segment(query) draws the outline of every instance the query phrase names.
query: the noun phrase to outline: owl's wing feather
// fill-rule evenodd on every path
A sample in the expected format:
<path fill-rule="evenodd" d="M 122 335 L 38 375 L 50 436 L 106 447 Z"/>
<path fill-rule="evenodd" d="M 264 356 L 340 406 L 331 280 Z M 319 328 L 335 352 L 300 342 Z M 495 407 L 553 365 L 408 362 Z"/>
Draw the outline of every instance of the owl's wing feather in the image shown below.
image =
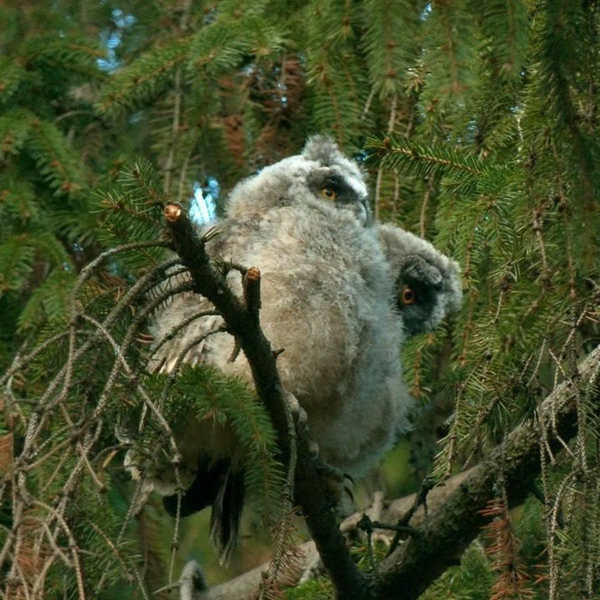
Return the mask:
<path fill-rule="evenodd" d="M 233 548 L 237 545 L 239 538 L 239 529 L 245 494 L 245 487 L 243 473 L 237 471 L 230 465 L 223 475 L 216 497 L 213 502 L 210 523 L 210 537 L 218 552 L 221 564 L 225 564 Z"/>

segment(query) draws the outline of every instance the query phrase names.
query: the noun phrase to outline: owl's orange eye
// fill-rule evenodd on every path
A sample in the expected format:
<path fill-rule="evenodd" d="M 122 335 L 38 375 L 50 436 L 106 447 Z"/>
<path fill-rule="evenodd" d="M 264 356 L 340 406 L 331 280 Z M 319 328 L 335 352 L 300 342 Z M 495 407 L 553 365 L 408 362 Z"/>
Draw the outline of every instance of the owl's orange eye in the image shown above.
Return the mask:
<path fill-rule="evenodd" d="M 320 191 L 321 196 L 328 200 L 332 201 L 336 199 L 337 195 L 337 194 L 333 188 L 329 187 L 323 187 Z"/>
<path fill-rule="evenodd" d="M 401 292 L 400 299 L 403 305 L 410 305 L 416 303 L 416 295 L 413 289 L 409 286 L 405 286 Z"/>

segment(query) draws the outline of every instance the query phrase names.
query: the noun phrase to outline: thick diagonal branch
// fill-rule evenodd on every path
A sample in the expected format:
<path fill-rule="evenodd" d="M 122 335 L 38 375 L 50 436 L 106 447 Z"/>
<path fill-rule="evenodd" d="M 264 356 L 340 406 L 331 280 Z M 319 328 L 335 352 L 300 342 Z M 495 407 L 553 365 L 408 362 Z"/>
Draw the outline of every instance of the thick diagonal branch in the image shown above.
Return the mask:
<path fill-rule="evenodd" d="M 540 452 L 548 450 L 539 446 L 542 441 L 540 432 L 546 430 L 549 450 L 557 453 L 577 432 L 577 409 L 575 399 L 578 390 L 587 390 L 597 401 L 600 395 L 596 382 L 600 367 L 600 347 L 597 347 L 579 366 L 577 377 L 558 385 L 540 406 L 535 419 L 523 424 L 511 432 L 504 443 L 492 451 L 486 461 L 479 465 L 439 509 L 433 512 L 420 530 L 420 535 L 409 539 L 378 566 L 374 598 L 378 600 L 390 600 L 398 598 L 400 589 L 402 600 L 415 600 L 449 567 L 458 563 L 462 553 L 489 521 L 481 512 L 494 496 L 494 486 L 500 478 L 504 481 L 510 505 L 522 503 L 530 491 L 532 482 L 541 472 Z"/>
<path fill-rule="evenodd" d="M 290 442 L 284 405 L 286 401 L 276 365 L 276 360 L 270 344 L 263 333 L 256 315 L 258 300 L 251 302 L 249 308 L 229 289 L 224 278 L 214 269 L 206 252 L 203 240 L 199 238 L 194 227 L 181 207 L 172 204 L 165 206 L 165 216 L 172 236 L 174 248 L 190 272 L 197 292 L 211 301 L 225 320 L 229 332 L 235 336 L 250 365 L 256 389 L 268 412 L 279 437 L 279 445 L 285 461 L 289 456 Z M 340 599 L 360 600 L 367 597 L 367 580 L 356 568 L 337 525 L 335 517 L 316 469 L 315 461 L 309 450 L 308 440 L 299 432 L 297 443 L 297 458 L 295 482 L 295 500 L 301 508 L 312 536 L 335 585 Z"/>

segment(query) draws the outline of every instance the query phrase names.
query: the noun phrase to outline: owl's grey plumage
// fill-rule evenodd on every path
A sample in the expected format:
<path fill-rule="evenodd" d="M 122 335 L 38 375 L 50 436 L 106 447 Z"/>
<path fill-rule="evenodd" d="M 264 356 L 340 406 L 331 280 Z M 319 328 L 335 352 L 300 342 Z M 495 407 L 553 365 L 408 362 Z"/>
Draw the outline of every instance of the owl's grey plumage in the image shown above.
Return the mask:
<path fill-rule="evenodd" d="M 282 160 L 239 184 L 230 195 L 226 218 L 219 226 L 220 234 L 207 243 L 209 255 L 261 270 L 261 325 L 273 347 L 285 349 L 277 361 L 283 385 L 306 411 L 310 435 L 318 445 L 321 460 L 356 479 L 362 477 L 409 427 L 407 416 L 413 402 L 403 381 L 399 350 L 405 335 L 405 318 L 411 334 L 435 325 L 456 299 L 430 303 L 433 309 L 415 314 L 397 303 L 397 288 L 404 274 L 414 283 L 424 279 L 446 293 L 445 282 L 454 280 L 454 265 L 427 243 L 395 228 L 370 224 L 366 186 L 358 165 L 343 156 L 332 142 L 320 137 L 309 142 L 302 154 Z M 229 426 L 191 419 L 176 435 L 182 457 L 181 482 L 186 490 L 182 503 L 182 515 L 212 505 L 216 544 L 227 551 L 236 536 L 243 496 L 243 456 Z M 235 341 L 226 333 L 214 333 L 189 351 L 184 360 L 192 364 L 208 364 L 252 382 L 249 366 L 243 354 L 230 363 Z M 151 359 L 150 369 L 169 373 L 189 340 L 220 325 L 221 317 L 213 316 L 195 320 L 179 335 L 159 349 Z M 186 317 L 211 305 L 193 293 L 178 294 L 155 315 L 152 331 L 158 341 Z M 171 466 L 140 474 L 162 495 L 171 496 L 177 488 Z M 238 273 L 231 273 L 228 279 L 234 290 L 241 292 Z M 164 499 L 167 508 L 174 512 L 176 503 L 173 497 Z"/>

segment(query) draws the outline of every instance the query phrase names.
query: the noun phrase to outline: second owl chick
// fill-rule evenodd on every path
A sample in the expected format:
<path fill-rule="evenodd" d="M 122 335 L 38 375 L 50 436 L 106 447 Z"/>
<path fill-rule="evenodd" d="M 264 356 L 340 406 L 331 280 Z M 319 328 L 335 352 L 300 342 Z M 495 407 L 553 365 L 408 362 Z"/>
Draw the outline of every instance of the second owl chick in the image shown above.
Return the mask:
<path fill-rule="evenodd" d="M 392 275 L 395 279 L 395 297 L 396 305 L 403 318 L 404 330 L 407 337 L 433 330 L 449 314 L 459 309 L 462 299 L 462 285 L 458 263 L 440 252 L 429 242 L 396 226 L 385 224 L 375 226 L 385 256 L 391 268 Z"/>

